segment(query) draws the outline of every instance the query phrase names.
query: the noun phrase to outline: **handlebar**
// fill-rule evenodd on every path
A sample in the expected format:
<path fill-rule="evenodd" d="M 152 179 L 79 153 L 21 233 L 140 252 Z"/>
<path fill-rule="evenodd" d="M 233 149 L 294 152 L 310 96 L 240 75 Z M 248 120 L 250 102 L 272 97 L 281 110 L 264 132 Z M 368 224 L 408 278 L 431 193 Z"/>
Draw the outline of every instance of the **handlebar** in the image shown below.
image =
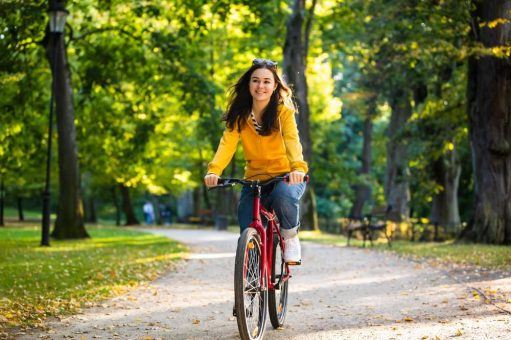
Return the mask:
<path fill-rule="evenodd" d="M 285 182 L 289 182 L 289 174 L 284 176 L 277 176 L 265 181 L 257 180 L 247 180 L 235 178 L 218 178 L 218 186 L 208 188 L 208 190 L 220 189 L 221 188 L 232 187 L 238 184 L 251 187 L 259 186 L 263 187 L 268 185 L 274 182 L 284 181 Z M 310 175 L 304 175 L 304 182 L 307 183 L 310 179 Z"/>

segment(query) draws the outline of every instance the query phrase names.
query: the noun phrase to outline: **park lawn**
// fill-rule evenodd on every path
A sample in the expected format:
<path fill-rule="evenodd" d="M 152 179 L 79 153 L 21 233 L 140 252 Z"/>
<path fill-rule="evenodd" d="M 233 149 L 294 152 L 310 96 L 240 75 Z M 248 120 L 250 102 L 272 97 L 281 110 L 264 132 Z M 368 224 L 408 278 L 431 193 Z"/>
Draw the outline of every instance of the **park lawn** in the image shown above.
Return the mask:
<path fill-rule="evenodd" d="M 183 257 L 187 251 L 186 247 L 165 237 L 143 233 L 119 227 L 86 227 L 92 238 L 83 240 L 51 241 L 51 247 L 40 247 L 40 227 L 0 227 L 0 334 L 2 328 L 36 326 L 46 317 L 63 315 L 76 312 L 81 308 L 92 304 L 106 298 L 124 293 L 136 286 L 155 279 L 160 274 L 170 269 L 174 261 Z"/>
<path fill-rule="evenodd" d="M 23 214 L 25 219 L 36 219 L 40 220 L 41 218 L 41 212 L 27 209 L 26 208 L 23 212 Z M 18 210 L 10 207 L 4 207 L 4 216 L 7 217 L 13 217 L 18 218 Z M 52 218 L 56 217 L 54 216 L 56 215 L 52 214 Z"/>
<path fill-rule="evenodd" d="M 500 246 L 480 244 L 459 244 L 452 241 L 440 242 L 415 242 L 399 240 L 392 242 L 392 248 L 388 248 L 386 240 L 383 238 L 375 242 L 374 248 L 383 251 L 391 251 L 399 254 L 416 258 L 423 258 L 434 259 L 442 262 L 480 266 L 486 268 L 511 271 L 511 246 Z M 347 238 L 344 236 L 311 231 L 300 231 L 300 238 L 305 241 L 310 241 L 341 246 L 346 246 Z M 362 247 L 362 241 L 358 240 L 353 240 L 350 244 L 356 247 Z M 367 241 L 366 246 L 370 247 Z"/>

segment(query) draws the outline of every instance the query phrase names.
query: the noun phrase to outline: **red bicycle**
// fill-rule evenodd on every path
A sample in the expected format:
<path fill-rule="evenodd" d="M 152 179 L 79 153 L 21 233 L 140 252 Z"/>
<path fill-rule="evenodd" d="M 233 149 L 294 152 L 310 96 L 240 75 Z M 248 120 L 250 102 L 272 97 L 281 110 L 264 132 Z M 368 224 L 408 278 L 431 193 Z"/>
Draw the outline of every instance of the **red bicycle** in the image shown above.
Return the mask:
<path fill-rule="evenodd" d="M 256 180 L 245 180 L 233 178 L 220 178 L 216 188 L 230 187 L 239 184 L 253 188 L 253 222 L 242 233 L 239 239 L 236 253 L 234 277 L 235 306 L 233 312 L 237 319 L 238 328 L 242 339 L 262 339 L 265 331 L 267 311 L 268 310 L 272 326 L 276 329 L 283 326 L 287 311 L 288 285 L 291 274 L 289 267 L 285 262 L 283 257 L 285 243 L 280 231 L 280 226 L 275 212 L 264 208 L 261 203 L 262 188 L 278 181 L 289 181 L 288 175 L 264 181 Z M 262 221 L 262 215 L 268 223 L 266 229 Z M 304 181 L 308 181 L 307 175 Z"/>

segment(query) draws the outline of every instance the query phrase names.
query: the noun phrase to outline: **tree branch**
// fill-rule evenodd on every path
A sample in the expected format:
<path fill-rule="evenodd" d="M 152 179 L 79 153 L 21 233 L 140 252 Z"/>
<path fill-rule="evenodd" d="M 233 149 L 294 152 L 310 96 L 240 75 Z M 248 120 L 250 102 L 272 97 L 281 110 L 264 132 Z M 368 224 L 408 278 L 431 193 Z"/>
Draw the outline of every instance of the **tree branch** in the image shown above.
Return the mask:
<path fill-rule="evenodd" d="M 304 59 L 305 65 L 307 59 L 309 48 L 310 33 L 312 26 L 312 22 L 317 1 L 318 0 L 313 0 L 312 4 L 308 12 L 308 14 L 305 27 L 304 38 Z"/>

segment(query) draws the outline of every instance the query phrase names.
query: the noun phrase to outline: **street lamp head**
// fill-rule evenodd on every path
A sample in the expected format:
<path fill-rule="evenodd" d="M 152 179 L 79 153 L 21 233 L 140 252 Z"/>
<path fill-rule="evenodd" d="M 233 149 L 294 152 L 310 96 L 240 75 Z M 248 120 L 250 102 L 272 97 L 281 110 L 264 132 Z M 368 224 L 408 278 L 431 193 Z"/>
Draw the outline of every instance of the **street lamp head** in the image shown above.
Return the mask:
<path fill-rule="evenodd" d="M 50 7 L 48 11 L 49 15 L 49 26 L 50 32 L 55 33 L 63 33 L 66 21 L 66 18 L 69 12 L 62 6 L 56 5 L 58 6 L 54 6 Z"/>

